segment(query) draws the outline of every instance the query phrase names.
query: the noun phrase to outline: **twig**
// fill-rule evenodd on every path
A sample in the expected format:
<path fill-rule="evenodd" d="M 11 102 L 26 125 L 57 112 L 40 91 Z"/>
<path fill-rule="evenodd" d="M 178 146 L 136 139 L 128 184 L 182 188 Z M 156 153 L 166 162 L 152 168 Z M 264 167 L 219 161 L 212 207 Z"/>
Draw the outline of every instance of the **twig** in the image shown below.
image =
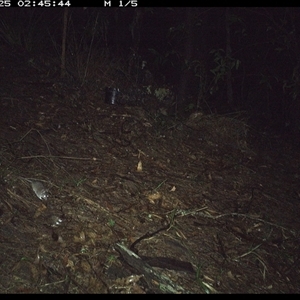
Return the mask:
<path fill-rule="evenodd" d="M 253 252 L 263 244 L 260 244 L 254 247 L 254 248 L 247 252 L 237 257 L 236 258 L 236 259 L 244 257 L 252 253 Z"/>
<path fill-rule="evenodd" d="M 279 225 L 262 219 L 255 216 L 247 215 L 248 214 L 235 213 L 231 213 L 223 214 L 216 216 L 209 215 L 204 213 L 201 213 L 200 211 L 205 209 L 208 207 L 206 207 L 199 209 L 183 210 L 179 209 L 181 210 L 176 211 L 176 216 L 196 215 L 211 219 L 216 220 L 220 218 L 231 216 L 233 217 L 234 216 L 245 217 L 249 219 L 255 220 L 281 229 L 288 231 L 290 231 L 289 229 Z"/>
<path fill-rule="evenodd" d="M 50 155 L 51 155 L 51 152 L 47 142 L 43 136 L 40 132 L 41 131 L 32 128 L 26 133 L 25 134 L 25 135 L 21 137 L 20 141 L 21 141 L 32 131 L 36 131 L 40 136 L 44 142 L 47 148 Z"/>
<path fill-rule="evenodd" d="M 46 141 L 43 136 L 40 132 L 39 130 L 36 130 L 41 137 L 45 144 L 48 150 L 48 152 L 51 156 L 51 152 L 47 142 Z"/>
<path fill-rule="evenodd" d="M 20 157 L 20 159 L 24 159 L 41 158 L 58 158 L 62 159 L 79 160 L 88 160 L 97 161 L 101 159 L 97 158 L 84 158 L 76 157 L 60 156 L 56 156 L 48 155 L 50 156 L 40 155 L 33 155 L 35 156 L 30 156 Z"/>

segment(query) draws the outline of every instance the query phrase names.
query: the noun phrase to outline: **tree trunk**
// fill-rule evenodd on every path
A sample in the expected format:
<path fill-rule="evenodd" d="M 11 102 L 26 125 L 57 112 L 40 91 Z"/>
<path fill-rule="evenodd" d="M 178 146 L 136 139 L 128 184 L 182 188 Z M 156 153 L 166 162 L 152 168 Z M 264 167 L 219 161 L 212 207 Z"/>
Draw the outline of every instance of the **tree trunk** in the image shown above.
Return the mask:
<path fill-rule="evenodd" d="M 61 62 L 61 78 L 64 78 L 66 73 L 66 40 L 67 32 L 68 14 L 68 10 L 67 6 L 64 10 L 63 21 L 63 26 L 62 41 L 62 45 Z"/>
<path fill-rule="evenodd" d="M 185 41 L 184 54 L 184 60 L 182 68 L 183 68 L 182 74 L 180 79 L 178 96 L 177 103 L 178 104 L 182 104 L 186 95 L 187 87 L 190 77 L 189 63 L 191 62 L 193 51 L 193 8 L 189 7 L 187 8 L 186 9 L 186 28 L 187 36 Z"/>
<path fill-rule="evenodd" d="M 225 16 L 225 20 L 226 26 L 225 24 L 226 30 L 226 52 L 227 70 L 226 77 L 227 97 L 227 101 L 230 107 L 232 106 L 233 102 L 233 97 L 232 78 L 232 71 L 230 63 L 232 55 L 231 42 L 230 23 L 230 9 L 228 6 L 226 9 Z"/>

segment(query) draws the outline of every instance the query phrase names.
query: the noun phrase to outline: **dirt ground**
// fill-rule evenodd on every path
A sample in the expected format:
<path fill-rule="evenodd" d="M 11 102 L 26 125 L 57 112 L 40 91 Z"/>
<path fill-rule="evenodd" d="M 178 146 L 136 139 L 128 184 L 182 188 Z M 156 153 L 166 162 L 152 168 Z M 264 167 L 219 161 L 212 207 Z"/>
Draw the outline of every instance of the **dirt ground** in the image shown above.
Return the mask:
<path fill-rule="evenodd" d="M 175 119 L 144 106 L 110 105 L 105 103 L 103 90 L 73 88 L 70 84 L 44 78 L 34 69 L 18 67 L 2 62 L 0 73 L 1 79 L 1 106 L 0 251 L 0 293 L 296 293 L 300 292 L 299 212 L 300 208 L 299 168 L 300 158 L 299 150 L 279 137 L 275 138 L 254 135 L 244 122 L 233 116 L 206 116 L 196 112 L 185 118 Z M 27 179 L 38 179 L 49 194 L 46 200 L 38 198 Z"/>

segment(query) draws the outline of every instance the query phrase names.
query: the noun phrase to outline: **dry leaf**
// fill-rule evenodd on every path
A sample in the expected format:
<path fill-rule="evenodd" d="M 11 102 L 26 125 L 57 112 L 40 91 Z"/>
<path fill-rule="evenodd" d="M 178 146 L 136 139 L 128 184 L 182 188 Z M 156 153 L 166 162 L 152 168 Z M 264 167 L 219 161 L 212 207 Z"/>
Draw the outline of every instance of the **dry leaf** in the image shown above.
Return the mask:
<path fill-rule="evenodd" d="M 176 187 L 174 186 L 173 186 L 170 191 L 171 192 L 172 192 L 176 191 Z"/>
<path fill-rule="evenodd" d="M 235 278 L 230 270 L 227 274 L 230 279 L 235 279 Z"/>
<path fill-rule="evenodd" d="M 82 233 L 81 231 L 79 237 L 74 236 L 76 237 L 74 237 L 74 242 L 81 242 L 85 241 L 85 234 L 82 230 Z"/>
<path fill-rule="evenodd" d="M 83 272 L 88 273 L 92 272 L 91 271 L 91 267 L 89 263 L 85 261 L 82 261 L 81 263 L 81 267 L 83 271 Z"/>
<path fill-rule="evenodd" d="M 161 199 L 162 195 L 158 192 L 151 194 L 147 196 L 148 199 L 150 203 L 155 204 L 156 201 L 160 199 Z"/>
<path fill-rule="evenodd" d="M 137 166 L 137 170 L 138 172 L 142 172 L 142 163 L 143 162 L 139 161 Z"/>
<path fill-rule="evenodd" d="M 74 262 L 72 260 L 68 259 L 67 262 L 66 267 L 70 267 L 73 271 L 74 269 Z"/>
<path fill-rule="evenodd" d="M 43 204 L 41 204 L 37 209 L 35 213 L 34 218 L 36 218 L 40 216 L 45 209 L 46 211 L 47 207 Z"/>

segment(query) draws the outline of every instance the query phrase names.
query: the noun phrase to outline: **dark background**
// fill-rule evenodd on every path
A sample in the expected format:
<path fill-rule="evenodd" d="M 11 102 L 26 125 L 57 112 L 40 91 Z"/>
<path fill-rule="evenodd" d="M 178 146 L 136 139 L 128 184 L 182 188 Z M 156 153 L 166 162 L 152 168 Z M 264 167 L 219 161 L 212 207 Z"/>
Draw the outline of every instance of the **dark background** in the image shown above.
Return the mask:
<path fill-rule="evenodd" d="M 144 7 L 128 8 L 77 8 L 68 8 L 68 23 L 66 47 L 68 62 L 82 54 L 96 53 L 101 61 L 104 56 L 115 60 L 119 58 L 126 67 L 133 84 L 143 86 L 155 85 L 160 86 L 168 86 L 173 92 L 177 112 L 202 110 L 208 113 L 227 113 L 241 111 L 246 113 L 252 126 L 263 132 L 279 133 L 291 138 L 298 136 L 300 127 L 299 80 L 299 8 L 183 8 L 148 8 Z M 6 8 L 1 11 L 0 32 L 1 55 L 5 56 L 8 52 L 21 61 L 46 57 L 57 57 L 57 66 L 51 67 L 58 69 L 61 52 L 62 29 L 64 8 Z M 69 67 L 73 79 L 81 76 Z"/>

